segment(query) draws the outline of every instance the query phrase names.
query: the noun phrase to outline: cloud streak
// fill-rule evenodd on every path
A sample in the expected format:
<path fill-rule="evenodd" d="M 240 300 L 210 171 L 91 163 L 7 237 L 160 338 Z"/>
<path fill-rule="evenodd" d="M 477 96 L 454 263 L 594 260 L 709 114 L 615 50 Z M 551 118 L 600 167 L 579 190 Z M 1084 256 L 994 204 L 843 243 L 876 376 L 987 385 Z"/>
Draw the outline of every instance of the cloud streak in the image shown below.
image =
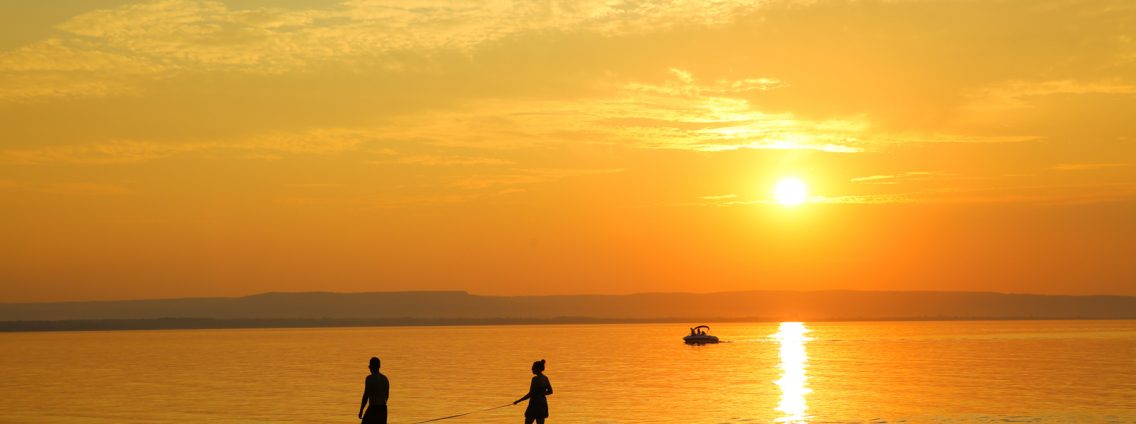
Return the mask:
<path fill-rule="evenodd" d="M 0 85 L 0 99 L 26 101 L 38 98 L 107 96 L 138 93 L 142 81 L 168 78 L 186 72 L 235 72 L 257 74 L 279 74 L 316 71 L 330 64 L 384 68 L 397 71 L 415 68 L 417 61 L 399 59 L 408 56 L 428 57 L 433 52 L 445 51 L 468 55 L 473 48 L 527 31 L 568 31 L 612 35 L 658 31 L 678 25 L 714 25 L 728 21 L 733 13 L 754 8 L 750 1 L 689 1 L 642 5 L 614 4 L 602 1 L 535 3 L 514 1 L 492 1 L 460 4 L 427 0 L 399 1 L 358 0 L 304 9 L 266 7 L 235 9 L 215 0 L 155 0 L 84 13 L 55 26 L 62 34 L 0 54 L 0 73 L 6 83 Z"/>

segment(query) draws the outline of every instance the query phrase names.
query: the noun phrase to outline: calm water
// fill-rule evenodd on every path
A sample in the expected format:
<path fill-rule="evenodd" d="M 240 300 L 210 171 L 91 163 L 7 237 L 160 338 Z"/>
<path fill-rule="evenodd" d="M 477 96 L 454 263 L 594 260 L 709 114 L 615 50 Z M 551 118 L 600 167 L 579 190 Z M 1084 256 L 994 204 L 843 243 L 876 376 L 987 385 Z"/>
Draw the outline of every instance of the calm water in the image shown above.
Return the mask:
<path fill-rule="evenodd" d="M 680 343 L 686 327 L 674 324 L 160 331 L 0 334 L 0 421 L 37 423 L 212 422 L 355 422 L 368 357 L 378 354 L 392 383 L 391 423 L 407 423 L 510 403 L 527 391 L 531 361 L 545 357 L 554 390 L 549 423 L 818 423 L 1093 422 L 1136 423 L 1136 321 L 1017 321 L 1011 322 L 764 323 L 714 325 L 713 333 L 730 342 L 694 348 Z M 445 421 L 440 423 L 520 423 L 524 404 Z"/>

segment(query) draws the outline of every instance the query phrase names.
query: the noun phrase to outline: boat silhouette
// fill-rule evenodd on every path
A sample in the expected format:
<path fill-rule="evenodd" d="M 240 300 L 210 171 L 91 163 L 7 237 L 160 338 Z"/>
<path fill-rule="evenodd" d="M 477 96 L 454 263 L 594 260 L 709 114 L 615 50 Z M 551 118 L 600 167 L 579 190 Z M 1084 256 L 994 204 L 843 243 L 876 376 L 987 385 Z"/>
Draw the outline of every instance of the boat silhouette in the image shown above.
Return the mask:
<path fill-rule="evenodd" d="M 719 343 L 718 337 L 709 334 L 710 327 L 706 325 L 699 325 L 690 329 L 690 334 L 682 338 L 686 344 L 714 344 Z"/>

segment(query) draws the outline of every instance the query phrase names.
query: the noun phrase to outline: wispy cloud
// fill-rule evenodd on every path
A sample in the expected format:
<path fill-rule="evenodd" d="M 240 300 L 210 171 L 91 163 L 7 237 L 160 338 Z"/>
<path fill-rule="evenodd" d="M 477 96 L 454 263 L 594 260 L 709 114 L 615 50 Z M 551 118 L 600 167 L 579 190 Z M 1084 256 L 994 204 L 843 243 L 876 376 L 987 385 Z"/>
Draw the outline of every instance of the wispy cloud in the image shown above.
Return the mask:
<path fill-rule="evenodd" d="M 482 174 L 462 177 L 452 184 L 456 187 L 473 190 L 508 187 L 556 181 L 573 177 L 603 175 L 624 172 L 624 168 L 588 169 L 560 169 L 538 168 L 536 169 L 514 169 L 507 173 L 493 174 Z"/>
<path fill-rule="evenodd" d="M 871 136 L 870 143 L 878 145 L 899 144 L 934 143 L 940 144 L 947 143 L 969 144 L 988 143 L 1015 143 L 1036 142 L 1044 140 L 1044 137 L 1036 135 L 989 135 L 967 134 L 946 134 L 938 132 L 929 132 L 925 133 L 876 133 Z"/>
<path fill-rule="evenodd" d="M 689 150 L 714 152 L 744 149 L 799 149 L 843 153 L 857 152 L 863 150 L 856 145 L 867 123 L 857 118 L 816 121 L 801 119 L 789 113 L 766 113 L 752 106 L 744 97 L 748 92 L 781 89 L 787 85 L 771 78 L 753 78 L 730 81 L 701 82 L 691 72 L 671 68 L 672 77 L 661 84 L 632 83 L 622 87 L 623 97 L 590 109 L 608 117 L 623 131 L 622 138 L 634 138 L 639 146 L 650 148 Z"/>
<path fill-rule="evenodd" d="M 839 195 L 810 195 L 806 203 L 816 205 L 876 205 L 899 204 L 1025 204 L 1055 205 L 1103 203 L 1136 200 L 1136 183 L 1089 183 L 1085 184 L 1071 184 L 950 187 L 886 193 Z M 730 194 L 722 196 L 700 196 L 698 201 L 670 203 L 665 204 L 669 206 L 699 207 L 780 206 L 776 200 L 768 197 L 753 197 L 745 198 Z M 867 181 L 887 180 L 889 176 L 871 176 Z"/>
<path fill-rule="evenodd" d="M 491 99 L 467 102 L 460 108 L 401 118 L 390 123 L 389 138 L 420 140 L 431 145 L 470 148 L 513 148 L 565 143 L 612 144 L 636 148 L 716 152 L 752 149 L 791 150 L 813 150 L 837 153 L 859 153 L 868 125 L 862 118 L 832 119 L 817 121 L 800 119 L 789 113 L 766 113 L 754 107 L 740 97 L 750 90 L 774 90 L 780 84 L 761 78 L 701 83 L 690 73 L 671 69 L 667 80 L 661 84 L 607 82 L 608 95 L 560 100 L 508 100 Z"/>
<path fill-rule="evenodd" d="M 993 110 L 1027 108 L 1031 106 L 1033 98 L 1042 96 L 1063 95 L 1110 94 L 1136 94 L 1136 84 L 1118 80 L 1093 80 L 1063 79 L 1059 80 L 1029 81 L 1017 80 L 1002 82 L 978 89 L 971 93 L 968 108 L 978 110 Z"/>
<path fill-rule="evenodd" d="M 690 72 L 672 68 L 660 84 L 638 82 L 620 83 L 609 81 L 609 95 L 589 98 L 518 100 L 489 99 L 465 102 L 459 107 L 388 118 L 379 126 L 318 128 L 295 132 L 269 131 L 261 134 L 184 141 L 114 140 L 73 145 L 0 151 L 0 162 L 25 164 L 48 163 L 98 164 L 135 163 L 193 153 L 231 153 L 248 159 L 275 160 L 291 154 L 331 154 L 357 150 L 364 145 L 382 146 L 391 141 L 420 146 L 407 151 L 379 150 L 383 158 L 369 160 L 378 164 L 410 164 L 426 166 L 514 166 L 515 160 L 476 151 L 529 148 L 538 146 L 576 143 L 618 145 L 632 148 L 719 152 L 746 150 L 807 150 L 834 153 L 855 153 L 896 143 L 977 143 L 1033 141 L 1037 137 L 934 134 L 882 134 L 872 129 L 866 117 L 860 116 L 819 120 L 805 119 L 788 112 L 772 113 L 762 111 L 743 98 L 747 92 L 782 89 L 785 84 L 769 78 L 753 78 L 702 82 Z M 460 155 L 445 150 L 466 150 Z"/>
<path fill-rule="evenodd" d="M 13 190 L 53 194 L 67 196 L 92 197 L 132 195 L 134 191 L 124 186 L 116 184 L 71 181 L 57 182 L 36 182 L 9 180 L 0 180 L 0 190 Z"/>
<path fill-rule="evenodd" d="M 239 138 L 191 141 L 121 140 L 113 140 L 72 145 L 0 150 L 0 163 L 28 165 L 62 163 L 66 164 L 99 165 L 147 162 L 192 153 L 213 153 L 236 152 L 247 158 L 266 159 L 278 158 L 280 154 L 332 154 L 356 149 L 369 135 L 363 131 L 332 128 L 328 129 L 316 129 L 298 133 L 278 132 Z"/>
<path fill-rule="evenodd" d="M 738 197 L 736 194 L 726 194 L 724 195 L 718 195 L 700 196 L 700 199 L 707 200 L 719 200 L 734 199 Z"/>
<path fill-rule="evenodd" d="M 466 102 L 463 108 L 402 119 L 392 124 L 399 132 L 391 137 L 423 140 L 436 145 L 483 148 L 511 148 L 561 142 L 622 145 L 636 148 L 714 152 L 746 150 L 807 150 L 834 153 L 853 153 L 882 149 L 894 144 L 929 143 L 1013 143 L 1039 141 L 1042 137 L 1027 135 L 992 135 L 933 133 L 888 133 L 873 129 L 867 116 L 832 117 L 825 119 L 807 119 L 788 112 L 770 113 L 750 103 L 745 97 L 748 92 L 782 89 L 786 84 L 766 77 L 702 82 L 693 73 L 671 68 L 661 83 L 609 83 L 610 90 L 605 96 L 556 100 L 487 100 Z"/>
<path fill-rule="evenodd" d="M 905 181 L 918 181 L 925 180 L 936 174 L 925 171 L 912 171 L 899 174 L 887 174 L 856 177 L 850 179 L 851 182 L 873 184 L 882 184 L 891 185 L 898 184 Z"/>
<path fill-rule="evenodd" d="M 377 164 L 402 164 L 428 166 L 495 166 L 516 165 L 514 161 L 498 158 L 478 156 L 436 155 L 417 154 L 401 155 L 396 154 L 393 158 L 387 159 L 370 161 L 370 163 Z"/>
<path fill-rule="evenodd" d="M 816 203 L 849 204 L 972 204 L 1007 203 L 1040 204 L 1083 204 L 1116 202 L 1136 199 L 1136 183 L 1095 183 L 1091 184 L 975 187 L 959 187 L 898 193 L 820 197 L 812 199 Z"/>
<path fill-rule="evenodd" d="M 115 140 L 112 141 L 82 145 L 43 147 L 39 148 L 0 150 L 0 163 L 27 165 L 38 164 L 114 164 L 143 162 L 172 156 L 179 153 L 200 150 L 201 145 L 174 145 L 142 141 Z"/>
<path fill-rule="evenodd" d="M 1126 167 L 1131 165 L 1123 163 L 1066 163 L 1064 164 L 1058 164 L 1049 168 L 1050 170 L 1059 171 L 1078 171 L 1095 170 L 1113 168 Z"/>
<path fill-rule="evenodd" d="M 683 25 L 715 25 L 730 21 L 734 13 L 755 8 L 754 2 L 702 0 L 641 5 L 591 1 L 559 3 L 539 3 L 500 0 L 468 3 L 427 1 L 355 0 L 301 9 L 276 7 L 232 8 L 216 0 L 153 0 L 83 13 L 57 25 L 58 35 L 0 54 L 0 99 L 25 100 L 48 97 L 121 95 L 136 92 L 144 81 L 165 78 L 184 72 L 239 72 L 257 74 L 279 74 L 309 71 L 333 63 L 398 70 L 418 66 L 414 60 L 404 61 L 398 58 L 405 52 L 428 56 L 440 50 L 468 55 L 471 48 L 527 31 L 569 31 L 611 35 L 652 32 Z"/>

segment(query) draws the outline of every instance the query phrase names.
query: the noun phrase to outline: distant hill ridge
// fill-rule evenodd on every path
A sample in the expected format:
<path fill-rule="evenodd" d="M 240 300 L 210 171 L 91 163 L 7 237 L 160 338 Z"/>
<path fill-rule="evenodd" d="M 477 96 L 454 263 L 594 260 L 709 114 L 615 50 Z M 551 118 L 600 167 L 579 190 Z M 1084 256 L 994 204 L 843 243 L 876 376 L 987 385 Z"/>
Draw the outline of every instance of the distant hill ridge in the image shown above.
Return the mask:
<path fill-rule="evenodd" d="M 366 322 L 377 319 L 384 323 L 442 322 L 512 322 L 560 320 L 570 317 L 612 321 L 793 320 L 996 319 L 1136 319 L 1136 296 L 1075 296 L 993 293 L 985 292 L 845 291 L 751 291 L 708 293 L 646 293 L 622 295 L 483 296 L 460 291 L 348 292 L 273 292 L 241 297 L 186 298 L 142 300 L 0 304 L 0 321 L 8 324 L 0 329 L 24 328 L 13 322 L 41 322 L 115 320 L 121 321 L 166 319 L 239 320 L 254 322 L 315 320 L 313 325 L 333 325 L 337 322 Z"/>

